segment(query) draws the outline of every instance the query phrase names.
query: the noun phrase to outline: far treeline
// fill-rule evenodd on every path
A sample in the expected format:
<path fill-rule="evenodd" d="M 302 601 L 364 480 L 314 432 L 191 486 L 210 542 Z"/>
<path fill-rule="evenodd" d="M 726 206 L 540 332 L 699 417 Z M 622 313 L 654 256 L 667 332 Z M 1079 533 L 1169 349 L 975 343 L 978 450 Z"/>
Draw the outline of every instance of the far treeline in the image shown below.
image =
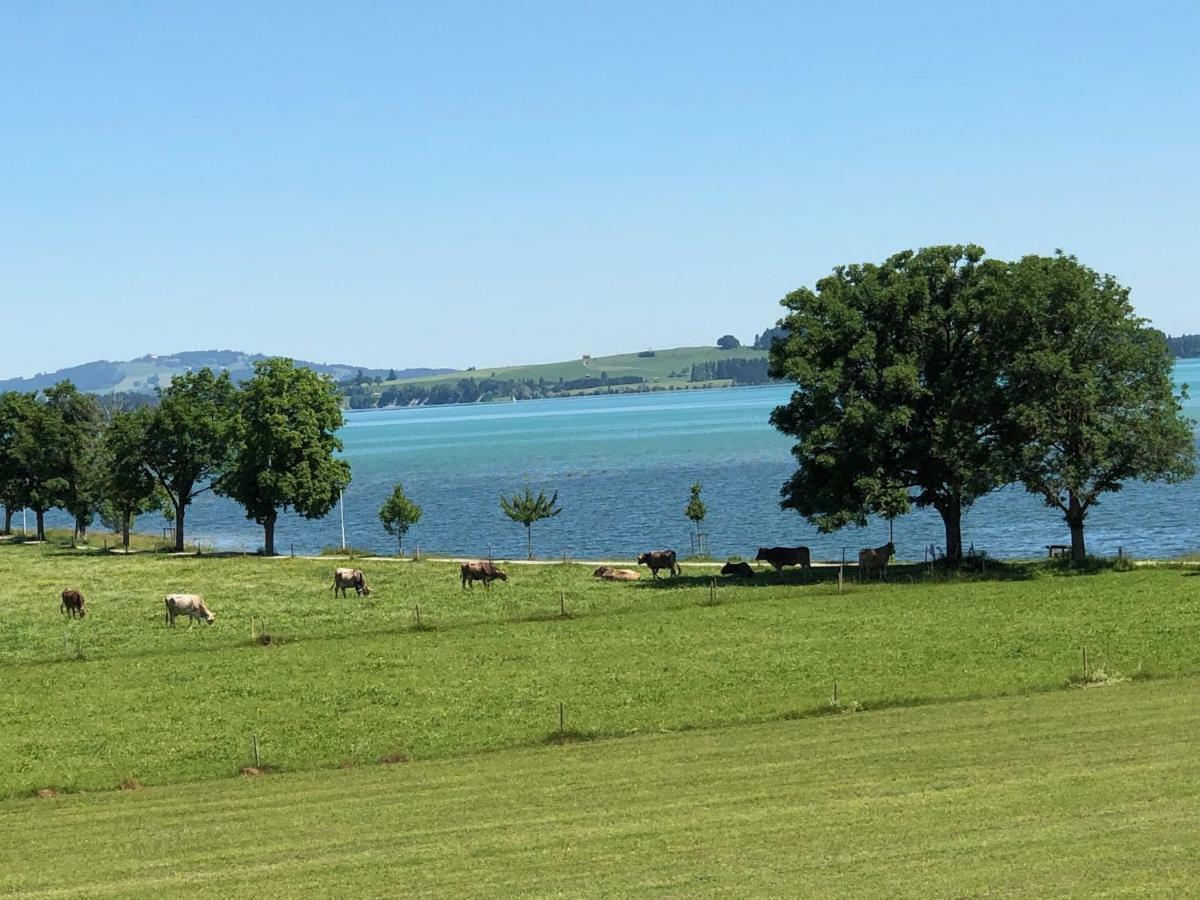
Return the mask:
<path fill-rule="evenodd" d="M 265 553 L 274 554 L 274 530 L 279 511 L 290 509 L 310 519 L 326 516 L 351 478 L 348 463 L 333 456 L 343 446 L 334 433 L 343 423 L 340 398 L 332 380 L 283 358 L 257 360 L 252 378 L 236 385 L 228 373 L 204 368 L 175 377 L 167 388 L 158 390 L 158 404 L 131 410 L 113 410 L 65 380 L 39 393 L 0 392 L 0 501 L 5 509 L 3 532 L 10 533 L 14 510 L 28 508 L 36 514 L 37 539 L 45 540 L 44 514 L 60 507 L 73 517 L 78 538 L 98 515 L 107 526 L 123 533 L 125 547 L 134 517 L 157 509 L 169 512 L 175 523 L 175 550 L 184 550 L 186 509 L 199 494 L 211 489 L 242 504 L 248 517 L 263 527 Z"/>
<path fill-rule="evenodd" d="M 1128 288 L 1061 253 L 1051 257 L 1028 256 L 1014 262 L 986 258 L 981 246 L 956 245 L 901 252 L 882 262 L 840 266 L 810 289 L 802 288 L 783 299 L 785 335 L 771 344 L 770 373 L 798 386 L 789 403 L 772 412 L 773 425 L 798 440 L 793 449 L 798 468 L 782 489 L 782 506 L 798 511 L 823 532 L 865 523 L 871 514 L 891 520 L 913 508 L 933 507 L 944 521 L 946 558 L 954 564 L 963 560 L 962 516 L 979 497 L 1017 483 L 1061 513 L 1070 531 L 1073 559 L 1085 559 L 1084 525 L 1091 509 L 1131 480 L 1179 482 L 1195 475 L 1195 436 L 1172 384 L 1173 357 L 1165 336 L 1133 313 Z"/>

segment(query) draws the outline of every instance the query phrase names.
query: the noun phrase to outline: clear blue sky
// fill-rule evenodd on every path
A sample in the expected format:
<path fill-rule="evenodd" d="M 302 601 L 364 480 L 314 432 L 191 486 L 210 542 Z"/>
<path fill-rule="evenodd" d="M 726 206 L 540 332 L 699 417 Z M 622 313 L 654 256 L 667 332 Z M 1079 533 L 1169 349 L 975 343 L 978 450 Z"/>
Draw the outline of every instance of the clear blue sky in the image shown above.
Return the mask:
<path fill-rule="evenodd" d="M 0 6 L 0 378 L 81 362 L 187 349 L 231 348 L 380 366 L 502 364 L 713 341 L 727 331 L 747 341 L 778 318 L 777 299 L 835 266 L 929 243 L 975 241 L 1001 257 L 1065 249 L 1130 284 L 1140 312 L 1168 331 L 1200 330 L 1195 264 L 1200 257 L 1200 6 L 1194 3 L 734 3 L 721 4 L 51 3 L 41 1 Z"/>

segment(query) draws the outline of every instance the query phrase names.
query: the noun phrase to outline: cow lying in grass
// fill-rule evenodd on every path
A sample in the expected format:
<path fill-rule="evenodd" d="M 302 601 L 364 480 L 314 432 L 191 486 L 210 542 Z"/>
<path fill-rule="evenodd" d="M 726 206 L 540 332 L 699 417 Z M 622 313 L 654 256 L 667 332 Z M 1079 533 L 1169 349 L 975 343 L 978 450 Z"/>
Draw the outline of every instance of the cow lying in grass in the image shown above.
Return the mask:
<path fill-rule="evenodd" d="M 752 578 L 756 575 L 754 570 L 747 562 L 727 562 L 722 567 L 720 571 L 723 576 L 730 576 L 748 578 Z"/>
<path fill-rule="evenodd" d="M 607 566 L 601 566 L 593 571 L 593 576 L 602 580 L 619 581 L 637 581 L 640 577 L 640 573 L 631 569 L 620 569 Z"/>

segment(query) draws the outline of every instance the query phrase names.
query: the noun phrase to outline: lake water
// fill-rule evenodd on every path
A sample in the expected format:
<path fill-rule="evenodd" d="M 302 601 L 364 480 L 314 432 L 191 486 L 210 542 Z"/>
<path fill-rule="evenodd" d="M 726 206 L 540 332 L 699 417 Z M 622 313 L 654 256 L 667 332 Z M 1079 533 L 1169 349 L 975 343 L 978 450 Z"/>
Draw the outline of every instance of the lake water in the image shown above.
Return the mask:
<path fill-rule="evenodd" d="M 423 520 L 406 537 L 405 548 L 465 555 L 525 556 L 524 529 L 502 515 L 497 498 L 527 484 L 559 493 L 562 515 L 533 526 L 535 554 L 545 557 L 627 557 L 658 546 L 689 553 L 689 522 L 682 513 L 691 483 L 701 481 L 709 515 L 704 525 L 713 555 L 753 555 L 759 545 L 808 545 L 818 558 L 834 559 L 887 541 L 886 522 L 823 536 L 796 514 L 778 509 L 778 490 L 793 468 L 787 439 L 768 425 L 769 411 L 789 398 L 789 388 L 771 386 L 348 413 L 342 436 L 354 479 L 344 498 L 347 541 L 353 546 L 395 553 L 395 542 L 381 528 L 376 512 L 396 480 L 424 510 Z M 1139 556 L 1171 556 L 1200 550 L 1200 481 L 1175 486 L 1134 484 L 1104 499 L 1088 518 L 1089 549 L 1113 555 L 1119 546 Z M 964 518 L 964 542 L 998 557 L 1040 556 L 1046 544 L 1068 542 L 1062 517 L 1019 488 L 1009 488 L 982 499 Z M 223 549 L 260 548 L 262 532 L 230 501 L 204 494 L 188 512 L 188 540 Z M 285 515 L 277 531 L 277 550 L 308 554 L 342 541 L 337 510 L 319 522 Z M 944 543 L 939 517 L 929 510 L 896 520 L 895 535 L 899 558 L 921 558 L 924 546 Z M 1200 360 L 1187 360 L 1177 367 L 1178 382 L 1200 384 Z M 1200 420 L 1200 402 L 1188 400 L 1188 416 Z M 161 527 L 156 517 L 144 517 L 139 530 Z"/>

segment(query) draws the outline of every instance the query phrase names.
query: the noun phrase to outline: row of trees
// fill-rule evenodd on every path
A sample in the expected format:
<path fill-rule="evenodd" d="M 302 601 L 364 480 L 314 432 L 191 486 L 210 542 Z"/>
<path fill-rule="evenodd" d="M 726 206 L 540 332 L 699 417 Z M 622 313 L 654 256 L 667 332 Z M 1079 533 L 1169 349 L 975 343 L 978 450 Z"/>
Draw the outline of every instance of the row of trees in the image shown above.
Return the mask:
<path fill-rule="evenodd" d="M 512 397 L 521 400 L 561 396 L 574 391 L 600 391 L 612 387 L 644 384 L 645 378 L 633 375 L 609 377 L 606 371 L 598 375 L 572 379 L 533 379 L 461 378 L 456 381 L 437 382 L 431 385 L 419 384 L 389 385 L 377 394 L 366 384 L 343 387 L 350 408 L 355 409 L 396 406 L 433 405 L 485 402 Z"/>
<path fill-rule="evenodd" d="M 937 246 L 896 254 L 881 264 L 842 265 L 816 284 L 785 297 L 784 334 L 771 344 L 770 374 L 798 385 L 789 403 L 772 412 L 773 425 L 798 440 L 793 449 L 798 468 L 782 489 L 782 507 L 795 509 L 823 531 L 864 524 L 869 514 L 892 518 L 914 507 L 933 507 L 944 520 L 946 556 L 953 563 L 963 559 L 962 515 L 977 499 L 1001 487 L 1018 483 L 1062 513 L 1070 532 L 1074 560 L 1085 558 L 1084 524 L 1091 508 L 1132 479 L 1178 482 L 1195 474 L 1195 439 L 1172 383 L 1173 360 L 1163 335 L 1134 314 L 1126 287 L 1061 252 L 1052 257 L 1029 256 L 1015 262 L 986 258 L 981 246 Z"/>
<path fill-rule="evenodd" d="M 45 537 L 44 515 L 50 508 L 62 508 L 74 518 L 77 537 L 98 515 L 122 531 L 126 548 L 132 520 L 139 514 L 166 507 L 174 521 L 175 550 L 184 550 L 186 510 L 196 497 L 211 489 L 242 504 L 248 517 L 263 527 L 265 553 L 274 554 L 275 525 L 281 511 L 292 510 L 308 518 L 321 518 L 330 511 L 350 479 L 350 465 L 334 455 L 343 447 L 335 432 L 343 423 L 338 391 L 332 381 L 285 358 L 256 361 L 252 378 L 236 386 L 227 371 L 217 375 L 208 367 L 176 377 L 167 388 L 159 390 L 157 406 L 125 411 L 107 411 L 94 396 L 79 392 L 70 382 L 62 382 L 40 394 L 0 393 L 0 500 L 5 508 L 4 532 L 10 531 L 13 510 L 27 508 L 35 512 L 38 540 Z"/>
<path fill-rule="evenodd" d="M 768 361 L 764 359 L 742 358 L 733 358 L 692 364 L 689 380 L 694 383 L 718 380 L 729 380 L 739 385 L 751 385 L 768 383 L 772 380 L 768 370 Z"/>

